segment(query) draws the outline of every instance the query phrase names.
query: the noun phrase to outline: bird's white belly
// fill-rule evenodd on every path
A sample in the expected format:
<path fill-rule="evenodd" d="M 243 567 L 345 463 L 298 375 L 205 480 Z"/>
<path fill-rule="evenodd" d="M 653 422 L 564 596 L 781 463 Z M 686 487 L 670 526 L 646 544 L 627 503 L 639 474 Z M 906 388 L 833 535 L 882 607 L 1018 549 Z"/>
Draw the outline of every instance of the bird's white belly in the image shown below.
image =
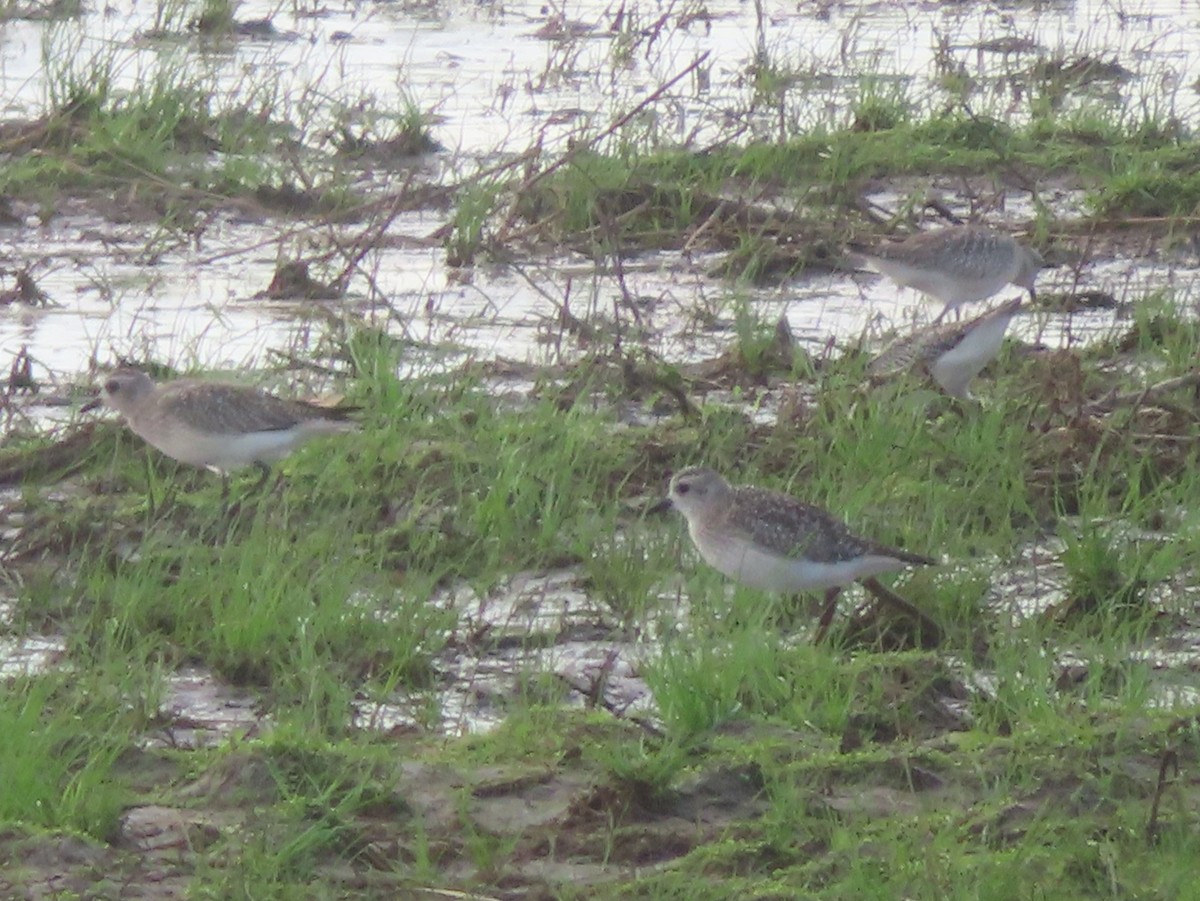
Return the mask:
<path fill-rule="evenodd" d="M 983 322 L 971 330 L 957 346 L 942 355 L 930 365 L 930 374 L 951 396 L 968 397 L 967 388 L 969 382 L 998 354 L 1012 316 L 1001 316 Z"/>
<path fill-rule="evenodd" d="M 258 461 L 273 462 L 286 456 L 305 438 L 299 429 L 264 431 L 239 434 L 217 434 L 201 432 L 186 426 L 177 426 L 169 429 L 154 429 L 138 432 L 144 439 L 170 457 L 195 466 L 211 468 L 225 472 L 245 467 Z"/>
<path fill-rule="evenodd" d="M 833 563 L 816 562 L 800 558 L 789 558 L 763 549 L 743 539 L 725 539 L 702 532 L 693 532 L 692 537 L 703 559 L 723 574 L 749 587 L 770 592 L 787 593 L 817 590 L 846 585 L 861 578 L 901 568 L 904 564 L 895 558 L 877 555 L 868 555 L 851 560 Z"/>
<path fill-rule="evenodd" d="M 971 278 L 951 275 L 937 270 L 916 267 L 891 260 L 878 263 L 877 268 L 901 285 L 907 286 L 936 298 L 949 305 L 954 306 L 987 298 L 999 291 L 1009 282 L 1012 274 L 1006 270 L 983 278 Z"/>

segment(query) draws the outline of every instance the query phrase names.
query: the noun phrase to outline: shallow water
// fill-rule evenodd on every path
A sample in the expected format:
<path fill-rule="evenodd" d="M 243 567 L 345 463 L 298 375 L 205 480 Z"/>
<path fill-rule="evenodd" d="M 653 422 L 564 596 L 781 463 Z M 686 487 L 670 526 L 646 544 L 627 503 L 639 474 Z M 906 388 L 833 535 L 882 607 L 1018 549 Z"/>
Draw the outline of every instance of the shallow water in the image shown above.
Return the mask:
<path fill-rule="evenodd" d="M 400 692 L 392 698 L 360 701 L 354 713 L 355 726 L 380 730 L 430 728 L 453 736 L 490 730 L 504 720 L 509 707 L 532 690 L 557 698 L 569 706 L 601 706 L 621 716 L 648 718 L 653 714 L 651 691 L 638 673 L 640 661 L 650 650 L 615 624 L 603 606 L 585 593 L 581 569 L 572 568 L 543 573 L 517 573 L 483 597 L 465 584 L 450 588 L 429 602 L 455 610 L 460 618 L 452 645 L 434 662 L 441 686 L 434 692 L 436 719 L 430 722 L 430 696 Z"/>
<path fill-rule="evenodd" d="M 865 5 L 766 5 L 761 39 L 769 57 L 800 73 L 803 89 L 789 92 L 783 113 L 753 102 L 753 79 L 746 73 L 760 44 L 754 5 L 728 1 L 702 7 L 683 2 L 625 9 L 624 31 L 610 32 L 618 7 L 582 2 L 566 8 L 568 21 L 593 25 L 558 40 L 539 36 L 552 14 L 539 3 L 413 6 L 352 3 L 285 8 L 252 1 L 237 8 L 239 22 L 271 15 L 276 39 L 203 40 L 187 30 L 187 14 L 121 1 L 63 23 L 8 21 L 0 34 L 0 87 L 6 116 L 37 115 L 66 65 L 81 73 L 103 67 L 125 89 L 182 66 L 233 104 L 269 92 L 275 116 L 306 123 L 310 137 L 322 131 L 318 91 L 349 105 L 370 96 L 376 110 L 399 110 L 410 102 L 439 116 L 433 135 L 446 149 L 428 162 L 448 177 L 520 153 L 539 141 L 549 151 L 586 129 L 599 130 L 708 52 L 703 78 L 686 78 L 651 107 L 648 133 L 699 147 L 719 135 L 777 137 L 781 114 L 789 132 L 818 123 L 845 124 L 847 101 L 868 81 L 885 97 L 891 84 L 906 83 L 910 97 L 927 97 L 923 79 L 951 71 L 985 85 L 982 111 L 1003 115 L 1034 61 L 1085 57 L 1121 63 L 1133 77 L 1095 82 L 1084 94 L 1105 103 L 1147 101 L 1192 121 L 1198 104 L 1190 86 L 1200 74 L 1200 5 L 1195 2 Z M 56 307 L 0 309 L 0 369 L 27 347 L 38 379 L 72 374 L 124 354 L 219 370 L 264 364 L 277 352 L 304 346 L 321 327 L 307 321 L 308 304 L 267 303 L 252 296 L 268 286 L 276 263 L 304 242 L 279 237 L 291 224 L 255 222 L 231 213 L 213 216 L 196 244 L 146 252 L 163 238 L 155 224 L 103 223 L 64 200 L 54 210 L 18 207 L 24 225 L 0 227 L 0 250 L 12 268 L 29 266 Z M 413 366 L 451 365 L 465 356 L 543 362 L 578 349 L 554 338 L 558 307 L 568 300 L 573 314 L 611 310 L 624 295 L 619 280 L 582 259 L 553 259 L 520 271 L 478 266 L 463 279 L 430 236 L 445 220 L 439 212 L 401 215 L 388 231 L 389 242 L 365 261 L 386 304 L 358 277 L 346 301 L 326 308 L 366 317 L 436 347 Z M 814 348 L 936 312 L 873 276 L 819 275 L 774 290 L 735 288 L 704 273 L 712 261 L 655 253 L 630 262 L 624 288 L 649 308 L 649 342 L 670 361 L 710 356 L 732 339 L 732 323 L 701 333 L 687 326 L 690 311 L 752 301 L 765 319 L 786 316 L 800 342 Z M 1098 289 L 1128 300 L 1160 286 L 1190 293 L 1197 275 L 1196 260 L 1096 261 L 1078 285 L 1069 271 L 1050 271 L 1042 290 Z M 1111 330 L 1114 313 L 1097 312 L 1018 323 L 1016 334 L 1056 346 Z M 1009 189 L 993 219 L 1030 211 L 1030 198 Z M 1081 200 L 1049 193 L 1042 199 L 1067 212 Z M 156 24 L 178 37 L 146 38 Z"/>
<path fill-rule="evenodd" d="M 159 715 L 165 722 L 163 728 L 147 736 L 144 746 L 192 749 L 216 746 L 226 741 L 233 735 L 244 737 L 270 727 L 270 719 L 263 714 L 261 701 L 251 690 L 228 686 L 207 669 L 188 665 L 164 677 L 164 697 L 159 706 Z"/>
<path fill-rule="evenodd" d="M 256 1 L 238 7 L 239 21 L 271 15 L 281 39 L 210 42 L 143 37 L 155 23 L 155 7 L 121 0 L 66 23 L 11 21 L 0 27 L 0 86 L 4 117 L 36 116 L 44 109 L 53 71 L 69 58 L 85 73 L 91 60 L 111 60 L 118 85 L 128 88 L 172 67 L 186 66 L 233 104 L 270 89 L 276 116 L 304 119 L 316 135 L 329 111 L 310 108 L 318 91 L 348 103 L 370 94 L 382 110 L 400 110 L 408 102 L 438 115 L 433 136 L 446 148 L 425 163 L 451 180 L 540 143 L 548 150 L 611 123 L 703 56 L 702 75 L 688 75 L 649 109 L 642 125 L 654 137 L 701 147 L 721 135 L 774 137 L 816 124 L 846 124 L 848 102 L 868 79 L 885 98 L 891 84 L 909 84 L 908 96 L 930 97 L 925 79 L 950 73 L 983 83 L 983 112 L 1002 116 L 1021 91 L 1033 62 L 1064 55 L 1120 62 L 1135 77 L 1095 82 L 1083 95 L 1107 104 L 1147 102 L 1194 125 L 1199 119 L 1194 84 L 1200 76 L 1200 2 L 977 4 L 768 4 L 762 38 L 769 56 L 800 72 L 805 90 L 790 92 L 783 111 L 754 103 L 750 67 L 760 40 L 753 4 L 725 0 L 700 6 L 684 2 L 638 8 L 626 38 L 608 31 L 619 6 L 580 2 L 567 8 L 568 19 L 597 27 L 572 39 L 538 37 L 551 15 L 541 4 L 450 3 L 438 7 L 350 3 L 282 8 Z M 633 299 L 645 344 L 671 362 L 709 358 L 724 350 L 737 333 L 732 310 L 746 302 L 764 322 L 785 317 L 801 346 L 814 352 L 931 319 L 938 308 L 872 274 L 820 273 L 781 287 L 752 290 L 710 276 L 712 257 L 653 252 L 628 261 L 620 277 L 581 257 L 565 256 L 516 267 L 451 268 L 433 234 L 446 220 L 438 210 L 403 213 L 364 264 L 384 298 L 358 277 L 345 301 L 321 305 L 258 300 L 279 262 L 305 246 L 293 222 L 258 221 L 231 212 L 210 216 L 197 243 L 161 248 L 157 223 L 107 223 L 64 197 L 54 209 L 17 205 L 22 225 L 0 226 L 0 249 L 7 270 L 29 267 L 53 306 L 0 308 L 0 374 L 26 348 L 39 379 L 66 377 L 126 355 L 218 370 L 264 365 L 277 353 L 309 347 L 327 315 L 363 317 L 422 344 L 408 363 L 414 370 L 456 364 L 466 357 L 541 363 L 572 359 L 581 347 L 558 323 L 562 308 L 583 319 L 610 315 Z M 485 730 L 500 722 L 525 673 L 551 674 L 572 704 L 597 703 L 628 716 L 651 716 L 651 695 L 637 671 L 644 647 L 612 625 L 572 572 L 522 575 L 484 599 L 462 590 L 441 599 L 459 612 L 464 634 L 484 627 L 490 640 L 439 659 L 441 683 L 434 697 L 361 698 L 354 719 L 362 728 L 429 728 L 453 733 Z M 261 726 L 254 696 L 225 687 L 202 670 L 183 670 L 168 679 L 161 712 L 171 725 L 152 740 L 193 747 Z M 1077 273 L 1065 266 L 1046 272 L 1038 286 L 1043 293 L 1105 291 L 1124 303 L 1163 288 L 1192 305 L 1199 268 L 1194 253 L 1166 257 L 1150 252 L 1135 259 L 1094 258 Z M 1123 312 L 1097 309 L 1067 316 L 1040 312 L 1019 316 L 1011 332 L 1023 340 L 1056 347 L 1086 342 L 1124 327 Z M 1035 547 L 1012 572 L 997 574 L 996 592 L 1036 606 L 1013 611 L 1014 619 L 1034 615 L 1062 599 L 1064 575 L 1051 550 Z M 37 672 L 58 664 L 65 644 L 55 635 L 0 640 L 0 676 Z M 992 210 L 991 221 L 1031 216 L 1031 196 L 1008 188 Z M 1156 667 L 1191 667 L 1193 649 L 1146 649 Z M 1068 216 L 1082 207 L 1082 196 L 1050 190 L 1040 199 Z M 982 50 L 988 42 L 1025 40 L 1032 50 Z M 959 213 L 954 181 L 935 186 Z M 696 309 L 718 311 L 714 325 L 696 326 Z M 870 199 L 894 209 L 904 198 L 881 192 Z M 387 172 L 374 172 L 372 190 L 393 188 Z"/>
<path fill-rule="evenodd" d="M 599 707 L 654 732 L 660 727 L 653 695 L 641 672 L 658 654 L 657 642 L 649 634 L 635 634 L 617 624 L 603 603 L 587 594 L 581 568 L 567 568 L 544 573 L 519 572 L 482 596 L 465 583 L 445 589 L 429 601 L 459 614 L 448 647 L 434 659 L 435 685 L 427 690 L 400 689 L 385 697 L 359 696 L 350 712 L 353 729 L 385 732 L 427 732 L 455 736 L 488 732 L 501 724 L 511 708 L 527 705 L 532 697 L 575 707 Z M 1196 588 L 1181 577 L 1150 589 L 1145 601 L 1164 616 L 1184 619 L 1169 629 L 1151 634 L 1122 654 L 1091 659 L 1065 646 L 1045 649 L 1065 688 L 1084 679 L 1091 667 L 1141 667 L 1145 674 L 1147 704 L 1166 709 L 1190 709 L 1200 691 L 1197 667 L 1200 632 L 1194 618 Z M 263 701 L 253 689 L 230 686 L 204 667 L 188 665 L 163 676 L 157 707 L 161 725 L 141 738 L 144 747 L 200 748 L 220 745 L 232 736 L 260 735 L 274 728 Z M 1049 617 L 1066 599 L 1069 576 L 1060 559 L 1062 543 L 1056 540 L 1030 545 L 1007 566 L 994 565 L 987 605 L 1014 627 L 1026 619 Z M 63 665 L 67 644 L 59 635 L 0 636 L 0 679 L 34 675 Z M 959 661 L 954 666 L 971 692 L 990 697 L 997 692 L 997 677 L 991 671 Z M 686 619 L 687 598 L 671 597 L 676 626 Z M 942 700 L 969 720 L 969 702 L 948 697 Z M 0 605 L 0 626 L 7 625 L 7 609 Z M 806 642 L 812 638 L 801 631 L 794 640 Z"/>

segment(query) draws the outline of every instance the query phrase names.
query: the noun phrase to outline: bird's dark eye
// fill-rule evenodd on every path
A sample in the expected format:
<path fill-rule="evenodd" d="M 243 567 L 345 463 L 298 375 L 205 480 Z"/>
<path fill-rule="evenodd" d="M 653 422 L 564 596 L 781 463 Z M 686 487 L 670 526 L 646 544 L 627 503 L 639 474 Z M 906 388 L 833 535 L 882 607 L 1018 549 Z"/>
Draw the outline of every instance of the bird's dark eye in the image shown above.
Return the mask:
<path fill-rule="evenodd" d="M 104 385 L 105 392 L 109 394 L 116 394 L 120 388 L 120 381 L 115 379 L 109 379 Z"/>
<path fill-rule="evenodd" d="M 676 490 L 678 494 L 683 495 L 687 494 L 689 492 L 691 487 L 688 483 L 684 482 L 677 485 Z"/>

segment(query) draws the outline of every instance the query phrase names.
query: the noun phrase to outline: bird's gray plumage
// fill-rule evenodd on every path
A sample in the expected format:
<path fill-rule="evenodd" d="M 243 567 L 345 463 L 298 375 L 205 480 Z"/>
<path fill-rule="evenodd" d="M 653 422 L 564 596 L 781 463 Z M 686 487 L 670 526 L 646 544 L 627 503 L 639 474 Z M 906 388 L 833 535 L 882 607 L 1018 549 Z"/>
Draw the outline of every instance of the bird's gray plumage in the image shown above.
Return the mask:
<path fill-rule="evenodd" d="M 250 387 L 223 383 L 182 379 L 168 383 L 159 389 L 159 406 L 161 413 L 186 421 L 196 428 L 215 433 L 236 433 L 285 430 L 315 419 L 341 421 L 347 419 L 348 411 L 344 408 L 328 408 L 302 401 L 280 398 Z"/>
<path fill-rule="evenodd" d="M 1045 266 L 1045 261 L 1036 251 L 1021 244 L 1008 234 L 979 226 L 965 225 L 917 233 L 899 241 L 889 241 L 869 246 L 859 242 L 849 242 L 848 247 L 868 258 L 898 262 L 922 268 L 937 268 L 953 276 L 968 279 L 982 279 L 991 274 L 1000 262 L 1015 264 L 1012 284 L 1031 289 L 1035 275 Z"/>
<path fill-rule="evenodd" d="M 1009 323 L 1022 304 L 1023 298 L 1017 297 L 966 322 L 934 325 L 894 341 L 869 362 L 867 369 L 869 376 L 886 377 L 917 368 L 933 378 L 952 396 L 970 398 L 968 386 L 971 379 L 987 365 L 999 350 Z"/>
<path fill-rule="evenodd" d="M 868 554 L 886 556 L 910 563 L 928 565 L 937 562 L 930 558 L 885 545 L 853 534 L 846 524 L 821 508 L 805 503 L 788 494 L 752 486 L 731 486 L 713 470 L 703 467 L 692 467 L 679 472 L 672 480 L 675 492 L 690 480 L 712 491 L 730 493 L 714 522 L 704 524 L 706 532 L 719 528 L 754 542 L 769 551 L 788 557 L 822 563 L 839 563 Z"/>
<path fill-rule="evenodd" d="M 830 563 L 851 560 L 866 554 L 878 554 L 917 564 L 931 564 L 935 562 L 930 558 L 885 545 L 854 535 L 846 524 L 823 509 L 805 503 L 785 494 L 751 486 L 738 486 L 734 489 L 734 500 L 724 524 L 773 552 L 790 557 Z"/>
<path fill-rule="evenodd" d="M 356 424 L 347 420 L 351 408 L 331 408 L 305 402 L 279 398 L 251 387 L 183 378 L 157 387 L 146 373 L 125 368 L 112 373 L 102 384 L 101 400 L 123 416 L 130 429 L 165 454 L 180 461 L 225 472 L 253 464 L 266 471 L 266 464 L 281 459 L 317 434 L 357 431 Z"/>
<path fill-rule="evenodd" d="M 937 321 L 941 320 L 950 309 L 956 309 L 963 304 L 987 299 L 1010 284 L 1026 289 L 1032 298 L 1036 298 L 1035 280 L 1046 263 L 1037 252 L 1023 245 L 1010 235 L 980 226 L 969 225 L 952 227 L 916 234 L 897 242 L 886 242 L 873 246 L 851 242 L 848 246 L 874 268 L 901 286 L 912 288 L 941 301 L 945 305 Z"/>

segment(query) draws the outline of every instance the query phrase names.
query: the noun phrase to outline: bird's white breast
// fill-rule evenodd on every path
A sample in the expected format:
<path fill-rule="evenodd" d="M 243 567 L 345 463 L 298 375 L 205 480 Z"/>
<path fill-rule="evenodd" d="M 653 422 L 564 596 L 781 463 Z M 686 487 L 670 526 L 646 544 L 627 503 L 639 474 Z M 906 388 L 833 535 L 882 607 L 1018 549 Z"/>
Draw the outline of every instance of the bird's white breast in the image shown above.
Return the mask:
<path fill-rule="evenodd" d="M 878 555 L 865 555 L 851 560 L 833 563 L 816 562 L 799 557 L 788 557 L 772 552 L 740 536 L 729 536 L 716 529 L 705 529 L 689 523 L 689 532 L 702 558 L 721 573 L 748 587 L 771 592 L 786 593 L 819 590 L 846 585 L 861 578 L 902 568 L 905 564 L 895 558 Z"/>
<path fill-rule="evenodd" d="M 228 434 L 204 432 L 178 421 L 165 422 L 160 421 L 135 425 L 134 430 L 149 443 L 170 457 L 195 466 L 212 468 L 224 472 L 240 469 L 259 461 L 270 463 L 284 458 L 309 438 L 321 432 L 337 430 L 338 423 L 310 422 L 288 429 Z"/>
<path fill-rule="evenodd" d="M 1012 315 L 995 317 L 981 322 L 969 331 L 957 345 L 932 362 L 930 371 L 934 379 L 952 396 L 966 397 L 968 383 L 998 354 Z"/>

